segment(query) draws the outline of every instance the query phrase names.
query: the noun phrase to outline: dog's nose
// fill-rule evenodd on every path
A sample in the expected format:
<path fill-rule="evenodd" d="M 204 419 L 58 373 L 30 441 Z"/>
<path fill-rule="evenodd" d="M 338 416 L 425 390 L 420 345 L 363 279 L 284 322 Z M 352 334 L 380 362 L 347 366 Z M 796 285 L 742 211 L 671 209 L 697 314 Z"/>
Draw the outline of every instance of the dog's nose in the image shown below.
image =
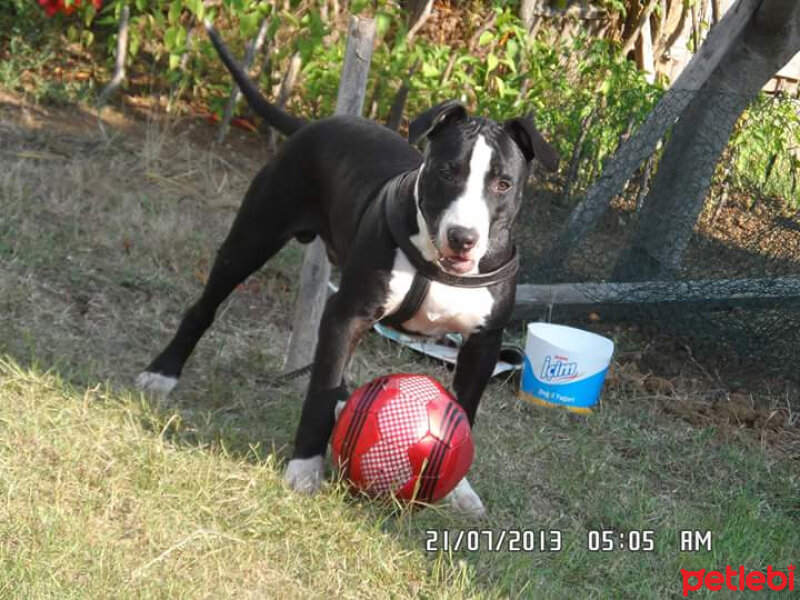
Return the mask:
<path fill-rule="evenodd" d="M 465 252 L 471 250 L 476 244 L 479 238 L 479 234 L 475 229 L 457 226 L 448 229 L 447 236 L 449 245 L 454 252 Z"/>

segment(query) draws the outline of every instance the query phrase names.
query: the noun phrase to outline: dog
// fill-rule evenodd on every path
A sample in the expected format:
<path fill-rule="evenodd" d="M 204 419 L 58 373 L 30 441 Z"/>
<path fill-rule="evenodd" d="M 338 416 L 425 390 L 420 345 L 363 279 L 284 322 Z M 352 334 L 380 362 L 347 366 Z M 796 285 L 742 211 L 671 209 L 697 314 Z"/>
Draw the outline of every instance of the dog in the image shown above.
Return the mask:
<path fill-rule="evenodd" d="M 308 123 L 268 103 L 232 57 L 214 29 L 205 24 L 217 52 L 255 112 L 288 137 L 276 156 L 255 176 L 216 259 L 201 297 L 187 310 L 172 340 L 137 378 L 139 388 L 168 394 L 176 384 L 186 361 L 229 293 L 294 238 L 305 244 L 320 236 L 331 260 L 341 271 L 340 288 L 326 302 L 292 457 L 285 470 L 285 480 L 294 491 L 315 492 L 324 477 L 324 457 L 338 411 L 348 394 L 342 378 L 360 337 L 378 321 L 417 335 L 440 335 L 451 331 L 463 335 L 453 382 L 454 395 L 473 425 L 481 397 L 496 364 L 504 329 L 514 305 L 518 260 L 510 233 L 521 204 L 522 192 L 533 159 L 556 171 L 559 157 L 527 117 L 497 122 L 469 115 L 462 103 L 450 100 L 428 109 L 410 123 L 408 139 L 367 119 L 339 115 Z M 465 477 L 447 499 L 454 507 L 478 517 L 486 510 Z M 427 141 L 423 154 L 413 146 L 423 140 Z"/>

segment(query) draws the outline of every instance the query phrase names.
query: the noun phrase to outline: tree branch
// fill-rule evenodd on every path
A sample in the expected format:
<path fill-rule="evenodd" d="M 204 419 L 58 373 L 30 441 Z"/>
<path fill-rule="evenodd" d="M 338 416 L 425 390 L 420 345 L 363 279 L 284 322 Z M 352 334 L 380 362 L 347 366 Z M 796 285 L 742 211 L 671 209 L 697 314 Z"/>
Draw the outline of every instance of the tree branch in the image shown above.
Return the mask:
<path fill-rule="evenodd" d="M 413 5 L 409 19 L 410 23 L 410 27 L 407 36 L 407 40 L 411 41 L 428 19 L 432 13 L 433 5 L 433 0 L 417 0 Z"/>
<path fill-rule="evenodd" d="M 270 19 L 266 17 L 262 22 L 255 38 L 247 46 L 242 64 L 242 70 L 246 73 L 249 71 L 255 56 L 265 41 Z M 217 140 L 219 144 L 223 142 L 227 134 L 232 117 L 239 99 L 240 91 L 234 82 L 231 92 L 228 103 L 224 112 Z"/>
<path fill-rule="evenodd" d="M 120 20 L 114 73 L 112 78 L 99 95 L 97 102 L 97 106 L 101 108 L 106 104 L 108 100 L 117 90 L 124 80 L 126 75 L 125 64 L 127 58 L 128 46 L 129 6 L 125 5 L 122 9 Z"/>
<path fill-rule="evenodd" d="M 623 43 L 622 50 L 622 57 L 626 56 L 633 49 L 636 42 L 641 33 L 643 27 L 660 0 L 649 0 L 649 2 L 641 13 L 628 39 Z"/>

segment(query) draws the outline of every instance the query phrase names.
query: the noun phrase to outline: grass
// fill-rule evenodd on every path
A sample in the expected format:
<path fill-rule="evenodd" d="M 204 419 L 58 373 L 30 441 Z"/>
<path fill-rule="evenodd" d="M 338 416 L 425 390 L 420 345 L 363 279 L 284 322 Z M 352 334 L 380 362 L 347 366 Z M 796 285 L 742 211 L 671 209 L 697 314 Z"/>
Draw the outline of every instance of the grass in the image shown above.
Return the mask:
<path fill-rule="evenodd" d="M 297 499 L 282 486 L 275 455 L 234 456 L 221 445 L 196 445 L 170 441 L 183 429 L 178 413 L 158 413 L 136 396 L 114 393 L 104 386 L 77 390 L 53 374 L 23 369 L 5 360 L 0 365 L 0 489 L 3 499 L 0 515 L 0 596 L 22 598 L 47 597 L 117 598 L 116 589 L 131 597 L 228 597 L 233 596 L 302 598 L 339 595 L 385 597 L 433 595 L 450 571 L 429 572 L 424 555 L 408 548 L 382 527 L 387 517 L 363 505 L 347 502 L 340 487 L 313 499 Z"/>
<path fill-rule="evenodd" d="M 154 122 L 99 134 L 94 118 L 75 107 L 24 111 L 0 104 L 0 368 L 0 597 L 372 597 L 673 598 L 680 594 L 680 569 L 786 566 L 800 549 L 800 482 L 796 433 L 781 445 L 763 442 L 749 431 L 715 425 L 695 426 L 661 409 L 662 399 L 623 377 L 607 389 L 603 408 L 589 418 L 527 406 L 516 398 L 513 384 L 494 381 L 487 391 L 475 429 L 477 456 L 470 478 L 491 511 L 488 521 L 476 525 L 438 508 L 411 512 L 350 498 L 335 481 L 313 498 L 298 497 L 284 487 L 279 476 L 299 415 L 303 381 L 277 386 L 269 382 L 280 371 L 301 248 L 292 245 L 234 294 L 188 364 L 178 390 L 167 403 L 131 391 L 131 379 L 169 338 L 184 308 L 199 293 L 210 262 L 258 161 L 223 148 L 208 149 L 208 131 L 198 136 Z M 559 552 L 425 552 L 426 531 L 477 528 L 561 531 L 563 546 Z M 391 371 L 422 371 L 449 382 L 448 371 L 372 336 L 359 348 L 348 376 L 354 384 Z M 588 552 L 585 539 L 591 529 L 655 530 L 654 552 Z M 711 552 L 680 553 L 679 530 L 711 530 Z"/>

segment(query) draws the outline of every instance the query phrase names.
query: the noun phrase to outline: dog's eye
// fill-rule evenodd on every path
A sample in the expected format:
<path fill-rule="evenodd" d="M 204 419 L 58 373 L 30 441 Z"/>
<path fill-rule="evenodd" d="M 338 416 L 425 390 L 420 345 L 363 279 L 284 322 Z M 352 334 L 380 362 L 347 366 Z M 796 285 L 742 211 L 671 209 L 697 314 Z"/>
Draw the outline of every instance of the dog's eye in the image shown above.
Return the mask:
<path fill-rule="evenodd" d="M 492 186 L 493 190 L 499 192 L 504 192 L 508 191 L 512 187 L 511 183 L 505 180 L 496 180 Z"/>
<path fill-rule="evenodd" d="M 439 175 L 444 179 L 448 181 L 452 181 L 456 178 L 456 173 L 454 169 L 450 166 L 445 166 L 438 169 Z"/>

